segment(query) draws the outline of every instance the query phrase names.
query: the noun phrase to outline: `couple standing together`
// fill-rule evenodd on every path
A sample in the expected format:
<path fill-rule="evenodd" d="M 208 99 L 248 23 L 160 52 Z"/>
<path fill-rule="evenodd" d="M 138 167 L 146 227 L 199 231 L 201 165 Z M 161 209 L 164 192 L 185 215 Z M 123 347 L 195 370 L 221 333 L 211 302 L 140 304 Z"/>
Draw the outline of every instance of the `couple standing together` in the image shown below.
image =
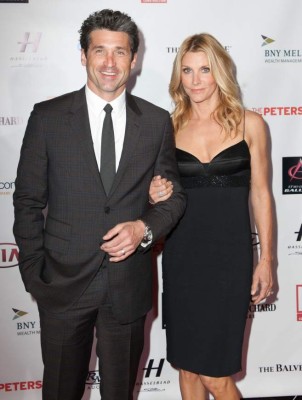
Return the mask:
<path fill-rule="evenodd" d="M 26 289 L 37 301 L 41 325 L 41 342 L 44 371 L 43 400 L 79 400 L 83 397 L 95 328 L 101 380 L 100 389 L 102 400 L 132 400 L 138 366 L 143 346 L 145 316 L 152 306 L 151 246 L 160 238 L 167 236 L 163 258 L 164 296 L 164 311 L 167 324 L 167 343 L 168 359 L 180 372 L 180 387 L 183 400 L 204 400 L 209 392 L 218 400 L 240 399 L 231 375 L 241 369 L 241 350 L 247 309 L 251 299 L 257 303 L 271 294 L 272 223 L 271 198 L 268 182 L 267 142 L 264 121 L 257 114 L 244 110 L 235 76 L 234 65 L 224 48 L 209 34 L 194 35 L 183 42 L 175 59 L 169 90 L 175 105 L 171 120 L 168 112 L 126 91 L 126 83 L 136 62 L 139 42 L 137 26 L 129 16 L 118 11 L 104 10 L 91 14 L 83 23 L 80 30 L 81 61 L 87 72 L 87 85 L 82 89 L 35 105 L 29 119 L 21 150 L 14 196 L 15 217 L 14 232 L 20 251 L 20 270 Z M 261 254 L 259 262 L 253 271 L 248 199 L 250 188 L 254 216 L 261 242 Z M 47 217 L 42 213 L 47 207 Z"/>

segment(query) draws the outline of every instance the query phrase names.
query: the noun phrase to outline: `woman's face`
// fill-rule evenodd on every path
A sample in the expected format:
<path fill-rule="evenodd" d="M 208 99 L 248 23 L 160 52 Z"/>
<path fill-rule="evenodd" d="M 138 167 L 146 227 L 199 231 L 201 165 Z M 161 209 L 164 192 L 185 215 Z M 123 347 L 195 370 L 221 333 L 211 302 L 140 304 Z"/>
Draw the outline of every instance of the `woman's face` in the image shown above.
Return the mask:
<path fill-rule="evenodd" d="M 218 95 L 217 84 L 211 72 L 207 55 L 204 52 L 200 51 L 198 52 L 187 52 L 184 56 L 182 60 L 181 69 L 181 81 L 184 89 L 187 94 L 192 102 L 197 103 L 215 101 L 218 99 Z"/>

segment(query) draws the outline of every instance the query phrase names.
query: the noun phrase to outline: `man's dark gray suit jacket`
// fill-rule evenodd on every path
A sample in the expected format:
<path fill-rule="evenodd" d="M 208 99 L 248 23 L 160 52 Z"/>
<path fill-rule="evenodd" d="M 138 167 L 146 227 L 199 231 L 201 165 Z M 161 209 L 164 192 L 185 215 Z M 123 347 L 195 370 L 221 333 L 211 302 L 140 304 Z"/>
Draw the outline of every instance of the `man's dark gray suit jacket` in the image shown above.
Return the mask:
<path fill-rule="evenodd" d="M 26 289 L 35 297 L 39 305 L 53 312 L 61 312 L 69 308 L 80 296 L 99 269 L 105 255 L 100 249 L 103 235 L 118 223 L 141 219 L 152 228 L 154 241 L 164 236 L 175 226 L 185 209 L 185 195 L 180 185 L 175 157 L 173 133 L 168 112 L 140 98 L 126 94 L 126 131 L 121 159 L 111 191 L 107 197 L 103 188 L 95 156 L 90 129 L 85 92 L 83 89 L 35 105 L 28 122 L 23 142 L 17 174 L 14 198 L 15 216 L 14 233 L 20 252 L 19 266 Z M 144 315 L 152 306 L 152 273 L 150 247 L 144 251 L 138 251 L 120 263 L 109 263 L 108 267 L 110 296 L 114 314 L 121 323 L 128 323 Z M 148 202 L 148 190 L 152 177 L 159 174 L 174 183 L 174 192 L 171 198 L 152 207 Z M 43 211 L 47 206 L 47 216 L 45 221 Z"/>

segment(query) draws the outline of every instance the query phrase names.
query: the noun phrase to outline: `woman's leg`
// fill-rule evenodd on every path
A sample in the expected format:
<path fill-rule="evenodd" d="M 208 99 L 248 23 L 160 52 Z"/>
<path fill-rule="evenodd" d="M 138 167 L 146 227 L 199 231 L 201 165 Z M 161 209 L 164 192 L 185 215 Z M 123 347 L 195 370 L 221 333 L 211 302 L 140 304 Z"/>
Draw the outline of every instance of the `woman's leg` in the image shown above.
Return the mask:
<path fill-rule="evenodd" d="M 220 377 L 218 378 L 214 377 L 210 377 L 202 375 L 199 375 L 202 383 L 207 390 L 214 396 L 215 400 L 240 400 L 239 393 L 233 380 L 231 376 L 225 377 Z"/>
<path fill-rule="evenodd" d="M 179 375 L 180 388 L 182 397 L 182 400 L 207 400 L 207 392 L 200 378 L 200 375 L 184 370 L 180 370 Z"/>

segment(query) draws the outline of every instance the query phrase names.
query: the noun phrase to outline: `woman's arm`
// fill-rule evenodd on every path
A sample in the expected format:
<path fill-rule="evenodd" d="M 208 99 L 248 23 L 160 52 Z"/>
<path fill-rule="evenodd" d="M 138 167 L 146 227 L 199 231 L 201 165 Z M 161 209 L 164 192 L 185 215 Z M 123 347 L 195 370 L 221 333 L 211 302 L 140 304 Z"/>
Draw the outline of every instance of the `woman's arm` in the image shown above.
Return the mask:
<path fill-rule="evenodd" d="M 260 115 L 252 112 L 246 112 L 246 138 L 249 145 L 251 157 L 251 202 L 253 214 L 260 241 L 260 259 L 254 271 L 251 293 L 253 302 L 257 304 L 263 300 L 271 294 L 273 283 L 272 273 L 273 257 L 273 225 L 272 196 L 270 188 L 269 177 L 269 161 L 268 136 L 265 123 Z"/>

